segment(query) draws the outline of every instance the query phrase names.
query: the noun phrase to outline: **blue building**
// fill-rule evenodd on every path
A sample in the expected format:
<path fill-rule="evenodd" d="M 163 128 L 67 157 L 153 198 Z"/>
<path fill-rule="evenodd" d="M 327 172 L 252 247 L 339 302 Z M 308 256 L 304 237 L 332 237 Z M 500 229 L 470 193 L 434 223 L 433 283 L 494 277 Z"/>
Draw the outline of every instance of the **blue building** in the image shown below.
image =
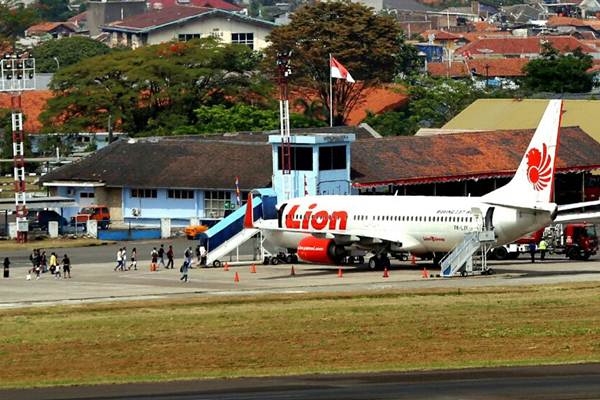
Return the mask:
<path fill-rule="evenodd" d="M 210 224 L 245 203 L 248 192 L 260 188 L 274 188 L 279 199 L 307 194 L 349 194 L 351 190 L 351 145 L 356 137 L 352 129 L 343 126 L 342 133 L 321 133 L 317 130 L 311 134 L 292 135 L 291 147 L 293 164 L 291 174 L 284 174 L 281 163 L 281 136 L 262 133 L 243 133 L 235 135 L 148 138 L 119 140 L 75 163 L 63 166 L 42 177 L 41 182 L 54 195 L 72 198 L 82 207 L 102 204 L 109 208 L 113 225 L 158 225 L 161 218 L 170 218 L 174 226 L 186 226 L 192 218 Z M 78 208 L 63 209 L 63 215 L 69 219 L 78 212 Z M 361 134 L 371 137 L 366 131 L 361 130 Z M 290 186 L 283 184 L 287 178 Z"/>

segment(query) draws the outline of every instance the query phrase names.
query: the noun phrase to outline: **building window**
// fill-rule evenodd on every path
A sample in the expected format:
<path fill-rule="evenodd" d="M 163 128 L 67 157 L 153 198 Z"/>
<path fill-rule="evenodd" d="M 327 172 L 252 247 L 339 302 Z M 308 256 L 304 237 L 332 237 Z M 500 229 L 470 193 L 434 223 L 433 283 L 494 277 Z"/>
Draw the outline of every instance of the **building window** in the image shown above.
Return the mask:
<path fill-rule="evenodd" d="M 204 199 L 204 209 L 205 217 L 214 218 L 220 218 L 224 216 L 225 208 L 226 204 L 229 205 L 231 201 L 231 197 L 230 192 L 226 191 L 206 191 Z"/>
<path fill-rule="evenodd" d="M 254 46 L 253 33 L 232 33 L 232 44 L 240 44 L 247 45 L 250 49 L 254 49 Z"/>
<path fill-rule="evenodd" d="M 131 197 L 134 198 L 157 198 L 157 190 L 155 189 L 141 189 L 137 188 L 139 189 L 131 189 Z"/>
<path fill-rule="evenodd" d="M 313 164 L 313 157 L 312 148 L 308 147 L 297 147 L 293 146 L 290 148 L 291 162 L 291 170 L 300 170 L 309 171 L 313 169 L 312 162 Z M 278 169 L 282 171 L 282 163 L 281 146 L 278 146 Z"/>
<path fill-rule="evenodd" d="M 346 169 L 346 146 L 329 146 L 325 147 L 319 147 L 319 170 L 327 170 Z"/>
<path fill-rule="evenodd" d="M 169 190 L 168 191 L 168 198 L 175 199 L 193 199 L 194 197 L 194 191 L 192 190 L 185 190 L 171 189 Z"/>
<path fill-rule="evenodd" d="M 95 196 L 96 195 L 92 192 L 81 192 L 80 194 L 80 198 L 94 198 Z"/>
<path fill-rule="evenodd" d="M 199 39 L 201 38 L 201 34 L 179 34 L 178 36 L 178 40 L 182 42 L 186 42 L 193 39 Z"/>

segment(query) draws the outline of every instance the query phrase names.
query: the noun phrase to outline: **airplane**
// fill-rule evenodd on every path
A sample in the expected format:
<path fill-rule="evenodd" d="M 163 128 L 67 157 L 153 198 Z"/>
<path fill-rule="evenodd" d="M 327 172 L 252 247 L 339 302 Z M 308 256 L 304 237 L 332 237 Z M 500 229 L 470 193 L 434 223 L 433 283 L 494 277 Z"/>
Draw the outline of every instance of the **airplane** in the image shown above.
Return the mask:
<path fill-rule="evenodd" d="M 467 231 L 484 230 L 494 230 L 497 245 L 506 244 L 552 223 L 558 213 L 558 205 L 552 202 L 556 156 L 559 139 L 559 129 L 563 111 L 561 100 L 551 100 L 546 109 L 512 180 L 505 185 L 481 197 L 403 196 L 347 196 L 337 195 L 309 196 L 291 199 L 278 205 L 277 219 L 254 221 L 251 193 L 249 197 L 244 222 L 244 228 L 257 228 L 261 230 L 267 242 L 296 254 L 303 261 L 320 264 L 340 264 L 344 258 L 370 253 L 374 255 L 367 262 L 371 270 L 390 266 L 389 254 L 395 257 L 408 252 L 420 257 L 432 255 L 435 263 L 462 242 Z"/>

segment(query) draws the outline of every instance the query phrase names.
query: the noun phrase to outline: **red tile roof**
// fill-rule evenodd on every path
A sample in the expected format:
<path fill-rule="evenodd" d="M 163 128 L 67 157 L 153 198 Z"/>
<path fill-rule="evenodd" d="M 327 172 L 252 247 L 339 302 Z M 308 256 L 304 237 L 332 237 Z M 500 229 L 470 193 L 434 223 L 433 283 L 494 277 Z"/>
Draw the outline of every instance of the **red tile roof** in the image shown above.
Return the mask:
<path fill-rule="evenodd" d="M 28 27 L 26 31 L 27 35 L 36 34 L 41 34 L 50 32 L 59 27 L 62 26 L 74 32 L 77 30 L 75 24 L 68 22 L 44 22 Z"/>
<path fill-rule="evenodd" d="M 427 30 L 421 33 L 420 35 L 423 39 L 428 40 L 430 35 L 434 35 L 434 40 L 441 41 L 452 41 L 462 39 L 462 35 L 440 30 L 431 29 L 433 30 Z"/>
<path fill-rule="evenodd" d="M 421 136 L 388 137 L 355 141 L 352 145 L 353 168 L 355 176 L 353 187 L 369 187 L 393 184 L 419 184 L 437 182 L 457 181 L 476 178 L 510 177 L 514 174 L 535 130 L 504 130 L 498 131 Z M 561 128 L 560 142 L 556 166 L 559 173 L 593 170 L 600 167 L 600 144 L 578 127 Z"/>
<path fill-rule="evenodd" d="M 428 73 L 432 76 L 439 77 L 444 77 L 455 78 L 466 77 L 470 75 L 469 70 L 464 62 L 460 61 L 455 61 L 451 63 L 445 62 L 432 62 L 427 64 L 427 69 Z"/>
<path fill-rule="evenodd" d="M 479 21 L 471 24 L 477 33 L 478 32 L 492 32 L 501 30 L 497 27 L 497 26 L 485 21 Z"/>
<path fill-rule="evenodd" d="M 558 26 L 577 26 L 581 27 L 583 26 L 587 26 L 591 27 L 595 29 L 600 29 L 600 20 L 596 19 L 583 19 L 567 17 L 559 16 L 551 16 L 545 25 L 553 27 Z"/>
<path fill-rule="evenodd" d="M 183 5 L 212 8 L 219 9 L 229 11 L 240 11 L 243 9 L 236 5 L 223 0 L 190 0 L 186 2 L 174 0 L 149 0 L 149 8 L 154 9 L 158 9 L 170 7 L 174 5 Z"/>
<path fill-rule="evenodd" d="M 524 76 L 523 67 L 531 60 L 523 58 L 517 58 L 499 59 L 489 58 L 487 59 L 474 59 L 465 61 L 469 70 L 481 76 L 485 77 L 486 75 L 492 77 L 515 77 Z"/>
<path fill-rule="evenodd" d="M 591 47 L 571 36 L 540 36 L 538 37 L 532 37 L 520 38 L 516 37 L 498 38 L 482 38 L 468 44 L 456 50 L 457 54 L 484 54 L 489 55 L 493 54 L 508 55 L 539 54 L 542 48 L 541 45 L 543 41 L 550 42 L 554 48 L 558 49 L 562 53 L 571 52 L 579 47 L 585 53 L 595 53 L 599 51 Z"/>
<path fill-rule="evenodd" d="M 407 104 L 409 99 L 408 95 L 404 93 L 404 87 L 397 85 L 388 85 L 384 86 L 366 89 L 344 122 L 348 125 L 359 125 L 366 117 L 368 112 L 376 115 L 385 112 L 395 110 Z M 298 99 L 304 99 L 310 102 L 315 101 L 320 101 L 320 97 L 314 90 L 305 88 L 294 88 L 291 92 L 290 99 L 290 103 L 294 105 L 292 111 L 299 113 L 305 112 L 303 107 L 298 104 Z"/>
<path fill-rule="evenodd" d="M 87 11 L 84 11 L 68 19 L 67 22 L 69 22 L 77 24 L 87 21 Z"/>
<path fill-rule="evenodd" d="M 120 21 L 115 21 L 108 26 L 124 28 L 139 29 L 149 28 L 174 22 L 183 19 L 203 14 L 211 11 L 213 9 L 199 7 L 183 6 L 173 6 L 158 10 L 154 10 L 141 14 L 135 15 Z"/>
<path fill-rule="evenodd" d="M 53 97 L 51 91 L 47 90 L 37 90 L 33 91 L 25 91 L 22 95 L 22 109 L 25 120 L 24 127 L 25 132 L 30 133 L 38 133 L 42 126 L 39 120 L 39 116 L 43 110 L 48 100 Z M 0 93 L 0 108 L 11 108 L 11 95 L 4 93 Z"/>

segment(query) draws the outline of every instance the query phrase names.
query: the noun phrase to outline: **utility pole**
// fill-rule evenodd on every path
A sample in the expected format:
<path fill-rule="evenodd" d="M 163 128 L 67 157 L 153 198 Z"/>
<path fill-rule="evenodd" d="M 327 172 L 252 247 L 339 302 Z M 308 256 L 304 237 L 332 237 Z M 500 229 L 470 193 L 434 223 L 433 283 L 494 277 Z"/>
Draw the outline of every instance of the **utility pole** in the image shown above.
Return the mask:
<path fill-rule="evenodd" d="M 277 53 L 278 82 L 279 88 L 280 122 L 281 148 L 281 165 L 283 184 L 284 200 L 288 200 L 293 197 L 292 193 L 292 178 L 291 174 L 292 164 L 290 136 L 289 103 L 288 82 L 288 78 L 291 74 L 290 60 L 291 56 L 291 51 L 289 52 L 281 52 Z"/>
<path fill-rule="evenodd" d="M 27 215 L 25 171 L 25 161 L 24 157 L 25 145 L 25 138 L 23 127 L 22 101 L 21 97 L 24 90 L 35 90 L 35 59 L 29 57 L 28 53 L 6 53 L 0 61 L 0 92 L 7 92 L 11 93 L 12 127 L 12 137 L 13 145 L 15 205 L 17 232 L 17 242 L 24 244 L 27 240 L 28 226 Z"/>

